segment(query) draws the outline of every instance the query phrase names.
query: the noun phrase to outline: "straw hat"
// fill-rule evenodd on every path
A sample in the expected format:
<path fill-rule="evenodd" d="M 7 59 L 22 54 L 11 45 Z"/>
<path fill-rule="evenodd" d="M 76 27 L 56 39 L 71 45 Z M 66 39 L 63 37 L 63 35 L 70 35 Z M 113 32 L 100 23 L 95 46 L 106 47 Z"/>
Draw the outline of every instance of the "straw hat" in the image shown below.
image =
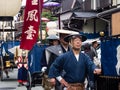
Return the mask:
<path fill-rule="evenodd" d="M 58 29 L 52 29 L 48 31 L 48 35 L 53 34 L 79 34 L 79 32 L 70 30 Z"/>
<path fill-rule="evenodd" d="M 81 38 L 82 42 L 86 41 L 87 39 L 84 35 L 78 34 L 70 34 L 72 35 L 67 35 L 64 39 L 64 41 L 68 42 L 72 39 L 76 37 L 77 37 Z"/>

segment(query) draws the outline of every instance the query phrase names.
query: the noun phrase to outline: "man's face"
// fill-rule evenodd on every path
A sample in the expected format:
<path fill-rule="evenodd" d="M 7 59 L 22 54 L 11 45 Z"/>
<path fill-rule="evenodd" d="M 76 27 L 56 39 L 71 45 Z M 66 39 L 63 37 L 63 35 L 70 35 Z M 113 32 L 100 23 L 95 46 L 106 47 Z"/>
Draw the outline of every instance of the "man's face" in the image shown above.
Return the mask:
<path fill-rule="evenodd" d="M 75 37 L 77 38 L 71 39 L 71 44 L 72 48 L 76 50 L 80 50 L 81 49 L 82 41 L 79 37 Z"/>
<path fill-rule="evenodd" d="M 59 43 L 59 41 L 57 40 L 53 40 L 53 45 L 58 45 Z"/>
<path fill-rule="evenodd" d="M 96 49 L 98 47 L 98 43 L 96 41 L 95 46 Z"/>
<path fill-rule="evenodd" d="M 96 49 L 98 46 L 98 42 L 96 40 L 93 45 L 94 48 Z"/>
<path fill-rule="evenodd" d="M 64 45 L 68 45 L 68 42 L 65 42 L 64 39 L 68 34 L 60 34 L 60 42 Z"/>

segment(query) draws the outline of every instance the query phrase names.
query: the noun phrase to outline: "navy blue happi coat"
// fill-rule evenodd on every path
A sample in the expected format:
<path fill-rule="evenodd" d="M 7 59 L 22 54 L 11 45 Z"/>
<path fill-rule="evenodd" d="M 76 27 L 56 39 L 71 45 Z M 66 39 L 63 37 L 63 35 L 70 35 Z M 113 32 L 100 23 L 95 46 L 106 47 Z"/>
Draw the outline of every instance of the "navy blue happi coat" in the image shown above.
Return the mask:
<path fill-rule="evenodd" d="M 63 78 L 69 83 L 83 83 L 85 79 L 86 75 L 87 77 L 88 70 L 92 70 L 93 71 L 96 67 L 90 58 L 85 54 L 80 52 L 79 54 L 79 58 L 78 62 L 75 56 L 74 57 L 73 51 L 70 51 L 58 57 L 52 65 L 51 65 L 49 73 L 49 78 L 54 78 L 60 76 L 61 76 L 61 71 L 65 70 L 63 71 L 65 72 Z"/>

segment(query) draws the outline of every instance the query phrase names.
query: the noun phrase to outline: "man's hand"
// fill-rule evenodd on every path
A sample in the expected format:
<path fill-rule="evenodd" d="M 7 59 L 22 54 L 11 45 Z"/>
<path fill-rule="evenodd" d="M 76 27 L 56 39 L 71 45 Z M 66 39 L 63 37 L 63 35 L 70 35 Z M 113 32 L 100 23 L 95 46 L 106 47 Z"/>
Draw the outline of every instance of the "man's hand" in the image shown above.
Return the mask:
<path fill-rule="evenodd" d="M 49 83 L 50 81 L 51 85 L 55 85 L 56 83 L 56 79 L 55 78 L 51 78 L 50 80 L 49 78 Z"/>
<path fill-rule="evenodd" d="M 63 85 L 61 86 L 69 87 L 69 84 L 62 78 L 60 81 L 60 83 Z"/>
<path fill-rule="evenodd" d="M 96 74 L 101 74 L 101 69 L 95 69 L 93 73 Z"/>

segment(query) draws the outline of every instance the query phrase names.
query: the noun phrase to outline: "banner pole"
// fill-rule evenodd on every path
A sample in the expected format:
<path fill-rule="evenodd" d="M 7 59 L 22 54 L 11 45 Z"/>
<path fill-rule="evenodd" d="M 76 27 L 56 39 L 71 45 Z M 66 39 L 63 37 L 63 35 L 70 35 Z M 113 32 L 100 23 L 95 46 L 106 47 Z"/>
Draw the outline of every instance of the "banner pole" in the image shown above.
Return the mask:
<path fill-rule="evenodd" d="M 42 19 L 41 21 L 42 13 L 42 4 L 40 3 L 41 1 L 42 0 L 39 1 L 39 5 L 40 17 L 40 26 L 39 24 L 40 28 L 39 26 L 40 30 L 40 40 L 42 44 Z"/>

